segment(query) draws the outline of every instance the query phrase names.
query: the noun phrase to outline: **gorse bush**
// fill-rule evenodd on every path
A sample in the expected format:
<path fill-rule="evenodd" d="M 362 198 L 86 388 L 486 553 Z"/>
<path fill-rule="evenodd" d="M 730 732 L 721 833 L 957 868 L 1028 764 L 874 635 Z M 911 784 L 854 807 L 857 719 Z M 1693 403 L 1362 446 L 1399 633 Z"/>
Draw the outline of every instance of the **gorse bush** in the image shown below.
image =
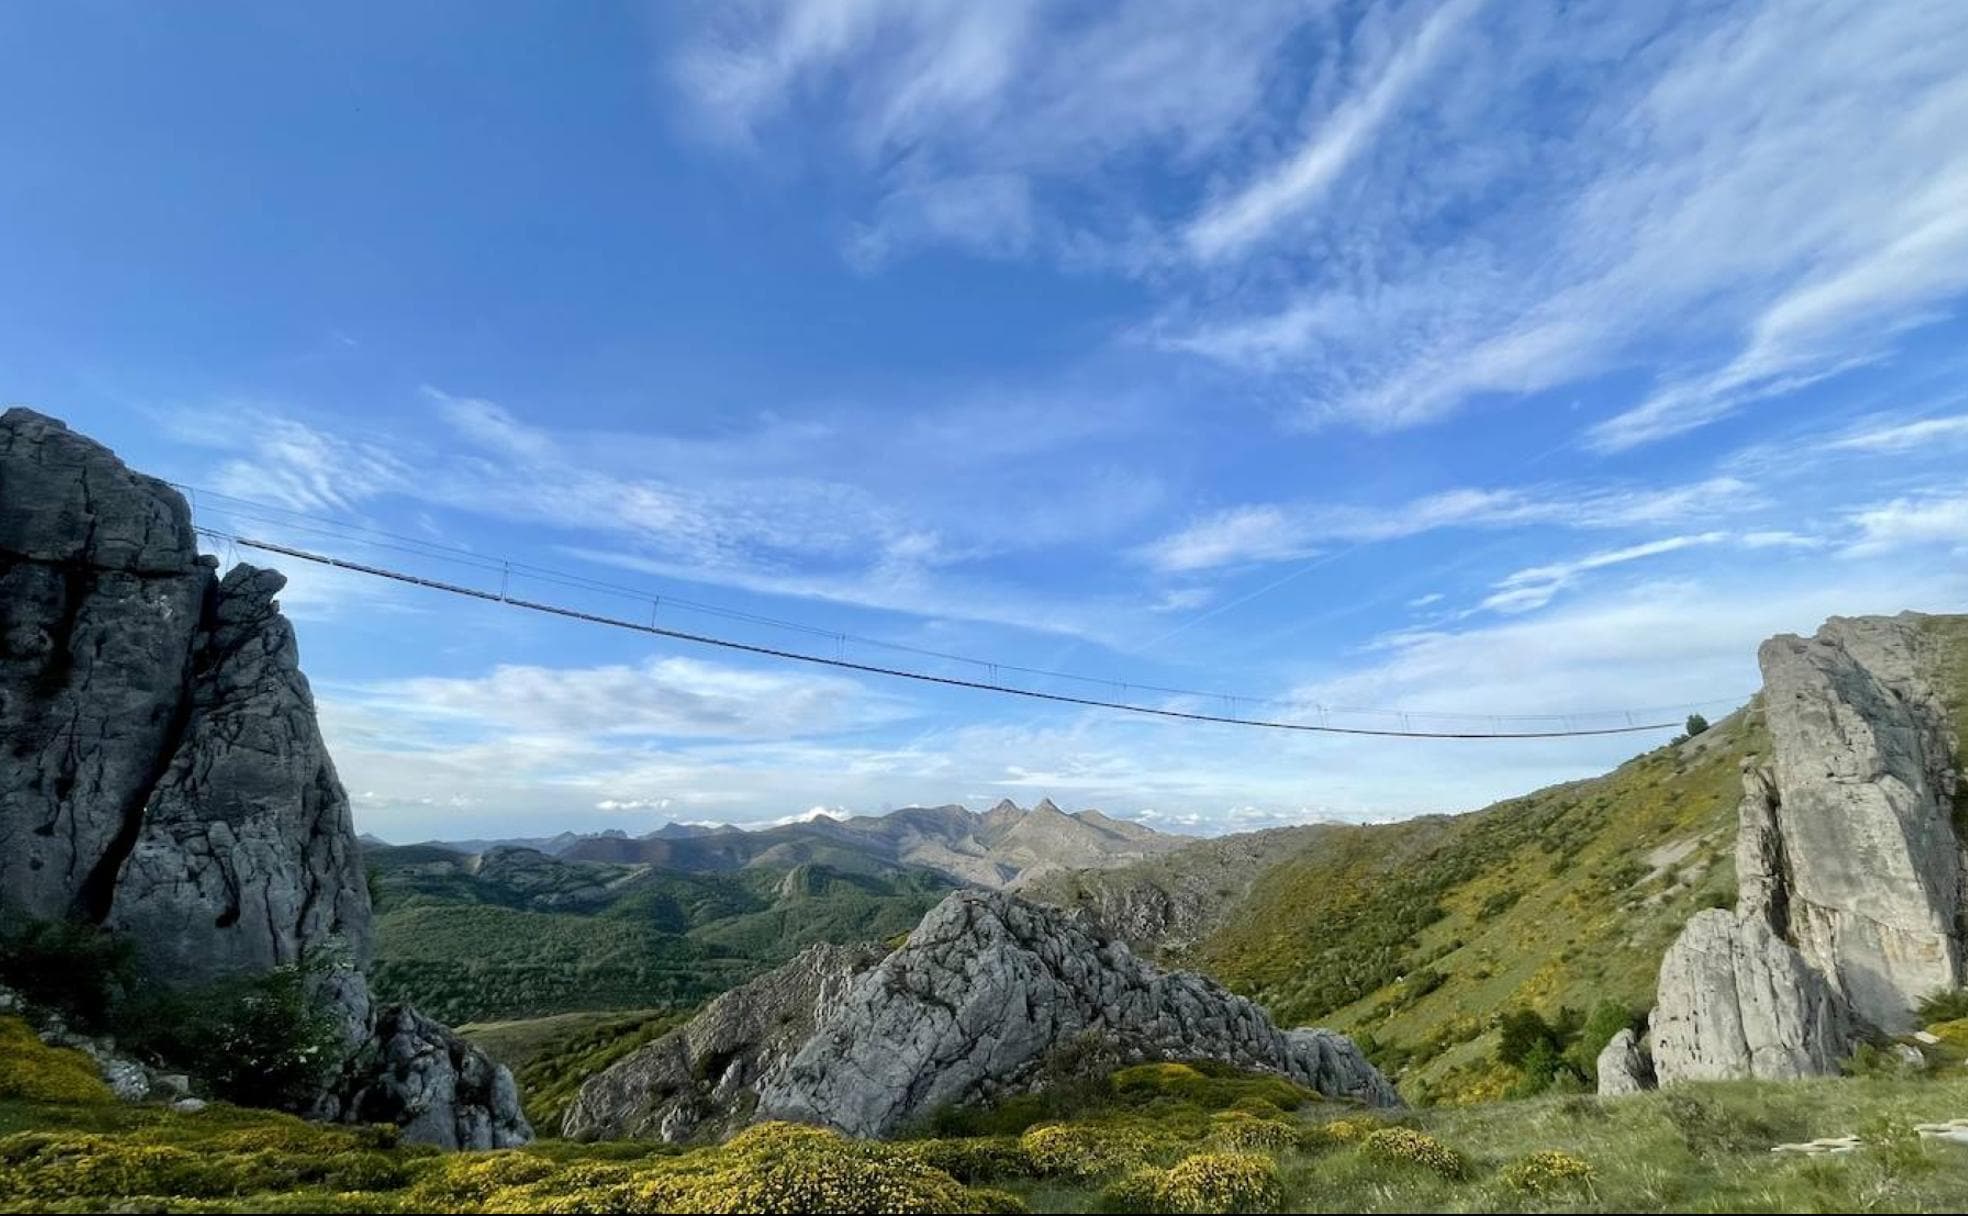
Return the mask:
<path fill-rule="evenodd" d="M 1158 1210 L 1175 1213 L 1248 1213 L 1276 1211 L 1283 1195 L 1276 1165 L 1270 1158 L 1250 1152 L 1211 1152 L 1188 1157 L 1165 1172 L 1155 1185 L 1154 1194 Z"/>
<path fill-rule="evenodd" d="M 1593 1167 L 1580 1157 L 1558 1150 L 1543 1150 L 1529 1155 L 1506 1166 L 1499 1174 L 1500 1180 L 1513 1191 L 1531 1195 L 1548 1195 L 1576 1188 L 1589 1188 L 1594 1175 Z"/>
<path fill-rule="evenodd" d="M 1028 1130 L 1018 1141 L 1035 1174 L 1083 1181 L 1105 1177 L 1146 1164 L 1166 1143 L 1142 1130 L 1124 1125 L 1080 1124 L 1054 1124 Z"/>
<path fill-rule="evenodd" d="M 1233 1150 L 1277 1152 L 1296 1147 L 1299 1139 L 1299 1130 L 1296 1125 L 1281 1119 L 1265 1118 L 1242 1111 L 1219 1112 L 1211 1117 L 1209 1135 L 1212 1142 Z"/>
<path fill-rule="evenodd" d="M 1388 1127 L 1369 1133 L 1361 1142 L 1362 1149 L 1369 1156 L 1389 1164 L 1419 1166 L 1451 1180 L 1466 1177 L 1470 1169 L 1467 1160 L 1460 1152 L 1445 1145 L 1431 1135 L 1410 1128 Z"/>

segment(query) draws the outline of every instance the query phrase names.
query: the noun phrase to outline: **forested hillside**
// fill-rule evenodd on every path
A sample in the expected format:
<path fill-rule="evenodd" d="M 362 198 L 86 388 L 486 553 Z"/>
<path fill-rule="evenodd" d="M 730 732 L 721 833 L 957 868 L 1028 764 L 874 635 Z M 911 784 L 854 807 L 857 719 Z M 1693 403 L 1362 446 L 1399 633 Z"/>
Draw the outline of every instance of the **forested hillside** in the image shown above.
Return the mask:
<path fill-rule="evenodd" d="M 953 883 L 926 870 L 895 870 L 885 874 L 848 874 L 815 864 L 786 868 L 761 866 L 725 873 L 682 874 L 647 865 L 564 860 L 528 849 L 506 848 L 471 857 L 433 846 L 380 847 L 364 851 L 376 907 L 377 989 L 392 999 L 407 999 L 449 1020 L 481 1022 L 585 1011 L 695 1005 L 814 943 L 880 940 L 908 931 Z"/>

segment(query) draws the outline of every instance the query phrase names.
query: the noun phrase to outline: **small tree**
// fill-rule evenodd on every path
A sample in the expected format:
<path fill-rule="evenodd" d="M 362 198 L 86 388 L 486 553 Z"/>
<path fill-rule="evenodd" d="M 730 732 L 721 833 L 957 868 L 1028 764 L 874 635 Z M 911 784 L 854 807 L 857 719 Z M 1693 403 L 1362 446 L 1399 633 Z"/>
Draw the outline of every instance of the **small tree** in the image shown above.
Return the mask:
<path fill-rule="evenodd" d="M 1701 734 L 1709 728 L 1709 722 L 1700 713 L 1692 713 L 1686 718 L 1685 727 L 1687 736 L 1691 737 Z"/>

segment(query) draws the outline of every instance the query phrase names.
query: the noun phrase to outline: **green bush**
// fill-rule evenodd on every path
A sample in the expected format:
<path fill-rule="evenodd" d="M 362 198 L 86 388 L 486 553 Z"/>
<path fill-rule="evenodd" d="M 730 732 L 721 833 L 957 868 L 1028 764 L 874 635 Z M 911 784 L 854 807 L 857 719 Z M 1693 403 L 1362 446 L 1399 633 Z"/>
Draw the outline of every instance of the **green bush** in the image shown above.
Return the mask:
<path fill-rule="evenodd" d="M 317 1094 L 343 1056 L 342 1026 L 318 996 L 318 968 L 313 965 L 289 965 L 264 973 L 228 979 L 198 991 L 153 994 L 146 1008 L 142 1034 L 132 1037 L 132 1044 L 182 1068 L 203 1080 L 217 1097 L 243 1105 L 299 1110 Z"/>
<path fill-rule="evenodd" d="M 1018 1141 L 1035 1174 L 1083 1181 L 1105 1177 L 1146 1164 L 1161 1146 L 1156 1138 L 1132 1127 L 1082 1124 L 1053 1124 L 1030 1129 Z"/>
<path fill-rule="evenodd" d="M 135 984 L 137 975 L 134 954 L 129 944 L 93 925 L 67 921 L 30 921 L 9 926 L 0 933 L 0 983 L 16 990 L 32 1004 L 56 1010 L 84 1030 L 97 1031 L 107 1028 L 115 1005 Z"/>

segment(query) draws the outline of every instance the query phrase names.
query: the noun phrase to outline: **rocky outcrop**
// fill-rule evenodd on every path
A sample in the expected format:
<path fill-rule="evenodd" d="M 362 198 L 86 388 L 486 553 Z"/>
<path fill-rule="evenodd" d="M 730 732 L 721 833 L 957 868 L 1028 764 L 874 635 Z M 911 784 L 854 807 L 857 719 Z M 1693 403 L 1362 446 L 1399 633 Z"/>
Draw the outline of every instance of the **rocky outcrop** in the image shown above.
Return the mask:
<path fill-rule="evenodd" d="M 640 1138 L 678 1142 L 724 1135 L 744 1124 L 753 1113 L 760 1081 L 777 1074 L 809 1037 L 822 1017 L 839 1002 L 854 979 L 874 967 L 884 955 L 879 948 L 815 945 L 785 965 L 712 1001 L 692 1022 L 640 1048 L 584 1083 L 563 1119 L 562 1134 L 575 1139 Z"/>
<path fill-rule="evenodd" d="M 1760 647 L 1763 707 L 1772 747 L 1767 761 L 1746 761 L 1737 848 L 1739 901 L 1735 911 L 1698 913 L 1663 960 L 1653 1031 L 1655 1064 L 1662 1082 L 1739 1077 L 1787 1078 L 1833 1073 L 1861 1035 L 1908 1030 L 1919 999 L 1960 984 L 1963 953 L 1963 853 L 1953 820 L 1957 787 L 1952 727 L 1934 677 L 1938 669 L 1930 619 L 1906 613 L 1894 618 L 1833 618 L 1811 639 L 1780 635 Z"/>
<path fill-rule="evenodd" d="M 1868 1023 L 1892 1033 L 1908 1029 L 1917 1000 L 1958 983 L 1962 958 L 1962 854 L 1952 821 L 1956 777 L 1946 711 L 1928 679 L 1934 664 L 1918 617 L 1832 619 L 1811 639 L 1780 635 L 1761 648 L 1776 797 L 1773 818 L 1782 856 L 1776 874 L 1754 879 L 1782 887 L 1770 910 L 1777 927 Z"/>
<path fill-rule="evenodd" d="M 1206 1058 L 1281 1074 L 1324 1093 L 1384 1106 L 1398 1103 L 1392 1088 L 1347 1039 L 1321 1030 L 1280 1031 L 1258 1007 L 1196 974 L 1163 972 L 1139 959 L 1122 943 L 1096 936 L 1075 917 L 1001 893 L 958 892 L 933 909 L 902 948 L 855 983 L 783 1071 L 762 1081 L 758 1106 L 764 1116 L 825 1123 L 857 1135 L 882 1135 L 943 1105 L 993 1098 L 1028 1088 L 1050 1052 L 1085 1035 L 1125 1060 Z"/>
<path fill-rule="evenodd" d="M 1318 1092 L 1375 1106 L 1399 1105 L 1394 1089 L 1345 1036 L 1318 1029 L 1279 1030 L 1258 1007 L 1196 974 L 1162 972 L 1075 916 L 1001 892 L 961 891 L 944 899 L 894 954 L 816 946 L 785 967 L 714 1002 L 693 1024 L 639 1050 L 585 1084 L 563 1127 L 565 1135 L 588 1137 L 637 1136 L 677 1141 L 725 1133 L 756 1118 L 824 1123 L 858 1136 L 884 1136 L 944 1105 L 989 1100 L 1033 1089 L 1060 1049 L 1088 1042 L 1116 1061 L 1210 1059 L 1285 1076 Z"/>
<path fill-rule="evenodd" d="M 1596 1057 L 1597 1094 L 1608 1097 L 1638 1093 L 1653 1088 L 1655 1079 L 1652 1062 L 1631 1027 L 1618 1031 Z"/>
<path fill-rule="evenodd" d="M 1853 1045 L 1853 1025 L 1845 1004 L 1821 975 L 1760 919 L 1711 908 L 1696 915 L 1663 959 L 1656 1006 L 1650 1023 L 1655 1068 L 1662 1083 L 1739 1078 L 1786 1080 L 1834 1073 Z"/>
<path fill-rule="evenodd" d="M 371 1039 L 346 1063 L 341 1081 L 324 1100 L 321 1114 L 338 1121 L 397 1124 L 407 1139 L 451 1149 L 496 1149 L 528 1144 L 534 1135 L 521 1109 L 519 1093 L 511 1072 L 447 1028 L 406 1006 L 390 1006 L 378 1015 Z"/>
<path fill-rule="evenodd" d="M 471 1110 L 500 1087 L 474 1079 L 498 1067 L 410 1010 L 373 1011 L 362 971 L 370 956 L 370 909 L 348 803 L 321 738 L 291 627 L 274 603 L 283 576 L 241 564 L 220 579 L 214 559 L 199 555 L 187 502 L 167 484 L 131 471 L 106 448 L 33 411 L 13 408 L 0 417 L 0 792 L 0 918 L 75 919 L 107 927 L 130 942 L 150 975 L 161 982 L 190 985 L 304 961 L 325 964 L 316 989 L 342 1020 L 351 1056 L 403 1067 L 404 1026 L 416 1024 L 418 1042 L 443 1043 L 460 1088 L 414 1109 L 449 1108 L 456 1128 L 511 1128 L 497 1106 Z M 413 1069 L 429 1096 L 447 1081 L 443 1070 Z M 437 1141 L 488 1148 L 458 1132 Z M 431 1125 L 419 1115 L 406 1124 L 414 1137 Z"/>

